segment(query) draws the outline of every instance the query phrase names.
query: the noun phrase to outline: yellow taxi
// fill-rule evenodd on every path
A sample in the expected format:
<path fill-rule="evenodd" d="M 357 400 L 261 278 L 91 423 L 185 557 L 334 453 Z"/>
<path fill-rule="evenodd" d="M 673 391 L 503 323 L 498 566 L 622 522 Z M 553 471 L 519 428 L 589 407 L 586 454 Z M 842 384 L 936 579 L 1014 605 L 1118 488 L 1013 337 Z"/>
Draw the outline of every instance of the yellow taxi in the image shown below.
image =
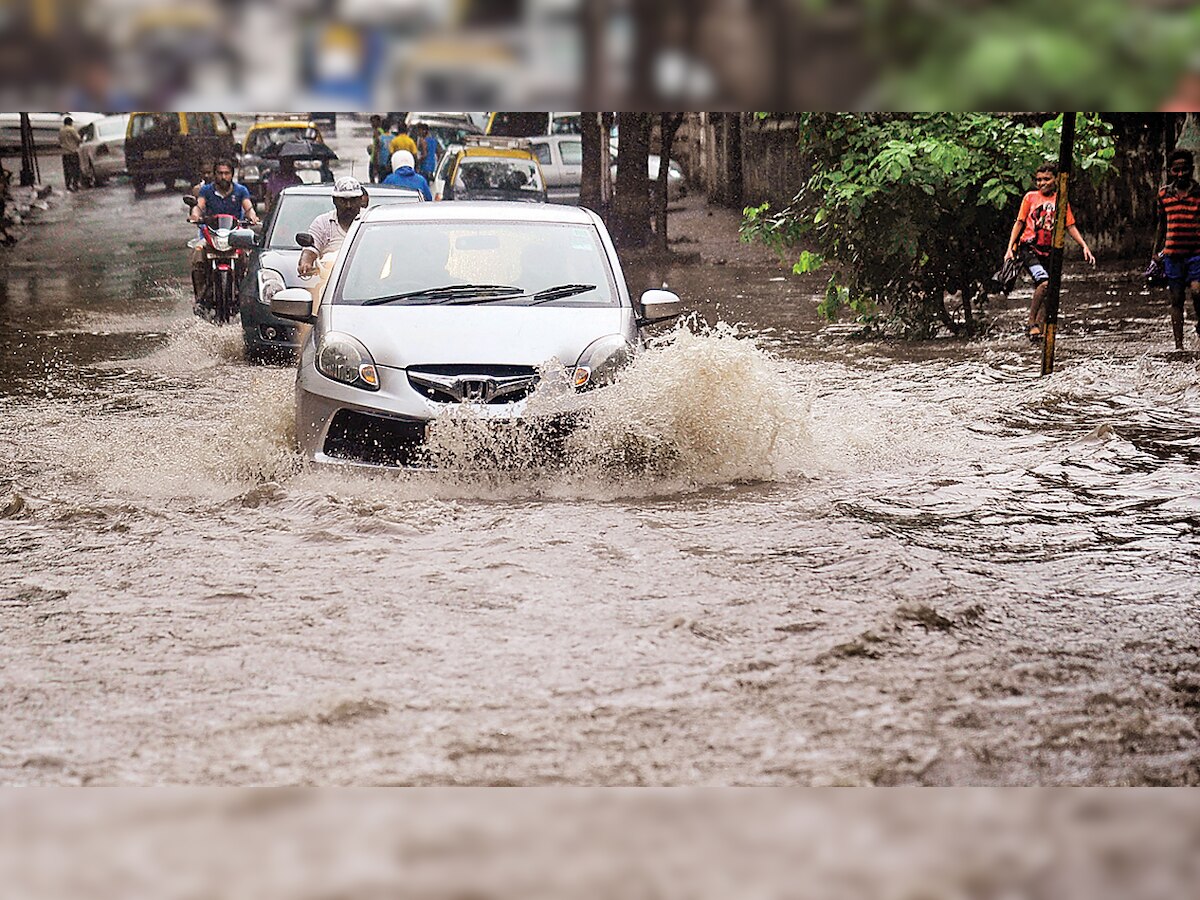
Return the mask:
<path fill-rule="evenodd" d="M 539 163 L 528 141 L 498 138 L 468 136 L 465 146 L 452 155 L 440 177 L 435 177 L 434 199 L 447 200 L 497 200 L 531 202 L 547 202 L 547 185 Z"/>
<path fill-rule="evenodd" d="M 305 139 L 324 144 L 324 139 L 320 130 L 314 122 L 306 118 L 287 118 L 260 117 L 246 132 L 238 159 L 238 180 L 248 188 L 255 203 L 265 200 L 266 182 L 270 175 L 278 169 L 278 160 L 262 156 L 265 151 L 274 146 L 297 140 Z M 296 169 L 320 169 L 321 163 L 315 160 L 301 160 L 296 163 Z"/>

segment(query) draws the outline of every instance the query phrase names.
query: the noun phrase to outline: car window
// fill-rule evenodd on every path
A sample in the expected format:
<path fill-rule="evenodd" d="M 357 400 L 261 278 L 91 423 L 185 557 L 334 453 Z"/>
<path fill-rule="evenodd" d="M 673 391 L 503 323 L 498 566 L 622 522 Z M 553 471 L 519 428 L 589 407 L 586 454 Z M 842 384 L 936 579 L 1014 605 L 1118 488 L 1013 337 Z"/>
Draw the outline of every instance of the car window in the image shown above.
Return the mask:
<path fill-rule="evenodd" d="M 577 114 L 576 115 L 556 116 L 552 116 L 551 123 L 551 134 L 581 134 L 581 116 Z"/>
<path fill-rule="evenodd" d="M 373 299 L 456 284 L 487 284 L 519 287 L 528 296 L 503 299 L 502 305 L 529 305 L 535 292 L 560 285 L 591 284 L 596 288 L 550 302 L 545 305 L 572 306 L 616 306 L 620 301 L 607 257 L 595 228 L 590 226 L 529 222 L 374 222 L 359 230 L 333 300 L 334 304 L 360 305 Z"/>
<path fill-rule="evenodd" d="M 179 119 L 176 113 L 151 113 L 134 116 L 130 133 L 132 137 L 154 134 L 177 134 L 179 130 Z"/>
<path fill-rule="evenodd" d="M 107 139 L 118 136 L 125 133 L 128 120 L 124 117 L 110 119 L 105 119 L 95 123 L 95 130 L 98 139 Z"/>
<path fill-rule="evenodd" d="M 217 113 L 214 117 L 215 132 L 219 135 L 226 135 L 231 134 L 231 129 L 223 113 Z"/>
<path fill-rule="evenodd" d="M 295 243 L 295 233 L 306 231 L 317 216 L 333 210 L 332 198 L 327 194 L 312 194 L 284 193 L 275 212 L 267 245 L 270 249 L 287 249 L 298 250 L 300 246 Z M 420 202 L 418 195 L 382 190 L 370 191 L 371 206 Z"/>
<path fill-rule="evenodd" d="M 577 140 L 571 141 L 561 141 L 559 144 L 559 152 L 564 166 L 577 166 L 582 164 L 582 150 L 581 141 Z"/>
<path fill-rule="evenodd" d="M 198 135 L 211 135 L 215 134 L 215 128 L 212 114 L 208 113 L 202 113 L 190 112 L 186 114 L 187 125 L 189 134 Z"/>
<path fill-rule="evenodd" d="M 533 145 L 534 152 L 540 164 L 546 166 L 551 164 L 551 154 L 549 144 L 540 143 Z"/>
<path fill-rule="evenodd" d="M 515 158 L 463 158 L 456 172 L 454 181 L 455 189 L 471 191 L 514 190 L 537 192 L 543 190 L 540 171 L 534 160 Z"/>

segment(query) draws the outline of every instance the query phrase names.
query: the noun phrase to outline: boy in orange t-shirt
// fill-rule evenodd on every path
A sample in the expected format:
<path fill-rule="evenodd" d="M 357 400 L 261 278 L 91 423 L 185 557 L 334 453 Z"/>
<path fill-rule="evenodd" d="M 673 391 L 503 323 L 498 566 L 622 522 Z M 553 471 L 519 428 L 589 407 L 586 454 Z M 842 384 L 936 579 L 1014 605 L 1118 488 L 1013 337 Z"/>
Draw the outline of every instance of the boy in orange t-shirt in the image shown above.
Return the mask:
<path fill-rule="evenodd" d="M 1024 195 L 1017 219 L 1013 226 L 1004 260 L 1019 258 L 1035 284 L 1028 320 L 1028 335 L 1033 339 L 1041 338 L 1046 319 L 1045 297 L 1048 292 L 1049 276 L 1046 268 L 1052 248 L 1057 195 L 1057 166 L 1046 162 L 1035 171 L 1037 189 Z M 1073 214 L 1068 203 L 1066 214 L 1066 231 L 1083 250 L 1084 260 L 1095 266 L 1095 258 L 1076 226 Z"/>

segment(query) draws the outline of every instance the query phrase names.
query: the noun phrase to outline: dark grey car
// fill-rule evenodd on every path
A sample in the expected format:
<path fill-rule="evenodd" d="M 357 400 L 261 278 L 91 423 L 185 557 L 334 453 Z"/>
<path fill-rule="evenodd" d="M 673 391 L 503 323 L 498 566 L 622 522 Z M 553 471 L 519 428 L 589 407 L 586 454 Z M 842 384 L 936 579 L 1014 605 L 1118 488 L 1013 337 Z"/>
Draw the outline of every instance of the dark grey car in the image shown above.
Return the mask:
<path fill-rule="evenodd" d="M 313 184 L 287 188 L 281 194 L 274 210 L 264 225 L 261 249 L 253 254 L 240 290 L 242 323 L 246 360 L 252 362 L 279 361 L 293 357 L 303 340 L 305 326 L 279 318 L 270 312 L 270 298 L 284 288 L 317 286 L 318 278 L 302 278 L 297 271 L 301 250 L 295 239 L 296 233 L 306 231 L 316 217 L 333 209 L 332 184 Z M 371 206 L 420 202 L 424 199 L 419 192 L 406 188 L 370 184 L 368 188 Z"/>

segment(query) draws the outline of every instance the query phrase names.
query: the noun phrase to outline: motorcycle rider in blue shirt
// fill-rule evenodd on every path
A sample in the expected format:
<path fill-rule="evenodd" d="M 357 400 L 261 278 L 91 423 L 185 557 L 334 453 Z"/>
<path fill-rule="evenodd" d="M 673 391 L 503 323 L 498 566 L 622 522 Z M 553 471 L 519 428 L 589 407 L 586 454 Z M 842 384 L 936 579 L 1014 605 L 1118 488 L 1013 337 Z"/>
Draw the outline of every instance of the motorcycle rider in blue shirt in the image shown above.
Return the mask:
<path fill-rule="evenodd" d="M 237 220 L 245 219 L 251 224 L 259 224 L 248 189 L 243 185 L 234 181 L 233 174 L 234 170 L 233 163 L 227 160 L 220 160 L 213 167 L 213 181 L 200 188 L 196 205 L 191 209 L 190 220 L 199 223 L 205 216 L 232 215 Z M 204 301 L 209 268 L 205 257 L 205 246 L 203 240 L 192 241 L 191 271 L 195 300 L 198 305 Z"/>

